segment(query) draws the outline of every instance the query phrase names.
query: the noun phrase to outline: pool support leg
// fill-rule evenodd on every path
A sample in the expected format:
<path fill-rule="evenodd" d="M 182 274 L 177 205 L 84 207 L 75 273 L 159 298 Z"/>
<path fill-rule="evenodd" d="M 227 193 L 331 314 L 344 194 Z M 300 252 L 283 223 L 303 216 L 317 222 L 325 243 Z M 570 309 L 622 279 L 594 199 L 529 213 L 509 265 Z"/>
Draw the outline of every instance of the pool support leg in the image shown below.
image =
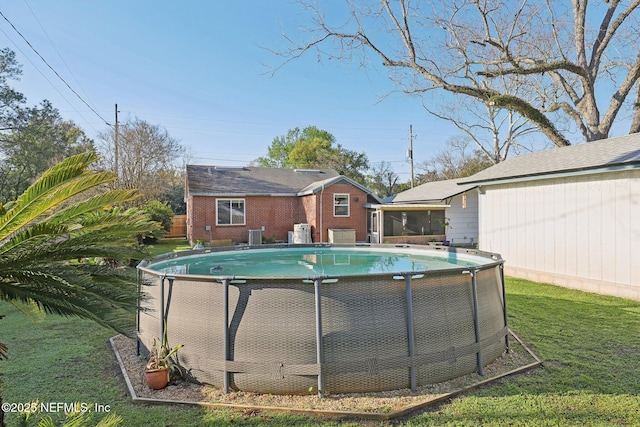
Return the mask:
<path fill-rule="evenodd" d="M 412 277 L 409 273 L 404 275 L 405 281 L 405 288 L 407 312 L 407 332 L 408 350 L 410 361 L 409 374 L 410 372 L 410 385 L 412 393 L 416 391 L 416 373 L 413 359 L 415 355 L 415 346 L 414 329 L 412 305 L 412 296 L 411 281 Z"/>
<path fill-rule="evenodd" d="M 172 295 L 174 280 L 175 282 L 175 277 L 171 276 L 166 276 L 167 281 L 168 279 L 169 286 L 167 294 L 166 303 L 163 316 L 165 323 L 168 319 L 168 314 L 169 312 Z"/>
<path fill-rule="evenodd" d="M 223 390 L 225 394 L 229 394 L 229 373 L 227 369 L 226 363 L 229 359 L 229 283 L 230 283 L 229 279 L 223 279 L 224 293 L 224 311 L 223 315 L 224 319 L 224 331 L 223 335 L 224 345 L 223 343 L 224 359 L 225 363 L 223 371 Z"/>
<path fill-rule="evenodd" d="M 166 275 L 161 278 L 160 289 L 160 337 L 164 337 L 165 327 L 165 283 Z"/>
<path fill-rule="evenodd" d="M 321 277 L 314 280 L 315 304 L 316 339 L 316 361 L 319 366 L 318 380 L 318 396 L 323 398 L 324 392 L 324 379 L 322 371 L 323 357 L 323 343 L 322 339 L 323 335 L 322 328 L 321 295 L 320 288 L 322 281 Z"/>
<path fill-rule="evenodd" d="M 140 332 L 141 301 L 142 289 L 142 270 L 137 270 L 137 300 L 136 321 L 136 356 L 141 356 Z"/>
<path fill-rule="evenodd" d="M 475 333 L 475 339 L 478 346 L 477 357 L 478 375 L 482 376 L 484 375 L 483 370 L 481 341 L 479 327 L 479 314 L 477 292 L 477 288 L 476 277 L 477 269 L 473 268 L 474 269 L 470 269 L 473 304 L 474 329 Z"/>
<path fill-rule="evenodd" d="M 504 327 L 508 327 L 507 309 L 506 296 L 505 277 L 504 272 L 504 262 L 499 267 L 500 275 L 500 279 L 502 291 L 503 311 L 504 323 Z M 505 340 L 506 352 L 508 353 L 510 352 L 509 343 L 509 336 L 508 332 L 505 336 Z"/>

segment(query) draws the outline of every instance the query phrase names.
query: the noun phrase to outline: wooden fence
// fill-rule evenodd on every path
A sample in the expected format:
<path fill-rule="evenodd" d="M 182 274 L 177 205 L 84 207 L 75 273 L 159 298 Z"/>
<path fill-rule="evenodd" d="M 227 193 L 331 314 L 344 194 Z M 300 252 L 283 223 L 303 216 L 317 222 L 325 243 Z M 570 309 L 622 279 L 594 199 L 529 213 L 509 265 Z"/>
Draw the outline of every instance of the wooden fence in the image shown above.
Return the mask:
<path fill-rule="evenodd" d="M 173 218 L 173 223 L 170 231 L 165 234 L 165 238 L 171 238 L 186 237 L 186 221 L 187 215 L 175 215 Z"/>

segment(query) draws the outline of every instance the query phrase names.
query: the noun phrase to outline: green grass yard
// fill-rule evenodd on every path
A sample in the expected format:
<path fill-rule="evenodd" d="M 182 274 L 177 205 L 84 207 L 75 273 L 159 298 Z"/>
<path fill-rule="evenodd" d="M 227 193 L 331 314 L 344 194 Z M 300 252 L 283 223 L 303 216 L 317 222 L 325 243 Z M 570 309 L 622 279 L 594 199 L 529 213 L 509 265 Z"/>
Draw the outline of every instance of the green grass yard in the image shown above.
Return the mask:
<path fill-rule="evenodd" d="M 182 238 L 173 238 L 171 239 L 161 239 L 156 243 L 147 245 L 146 248 L 150 256 L 155 256 L 163 254 L 169 252 L 176 252 L 181 251 L 190 250 L 191 248 L 186 239 Z"/>
<path fill-rule="evenodd" d="M 366 425 L 439 426 L 583 426 L 640 425 L 640 302 L 591 294 L 521 280 L 507 279 L 507 298 L 510 326 L 545 362 L 545 366 L 460 396 L 437 406 L 393 422 L 367 422 Z M 254 426 L 361 425 L 359 421 L 342 422 L 301 416 L 261 412 L 204 409 L 187 406 L 155 406 L 132 403 L 108 342 L 112 332 L 87 321 L 50 315 L 36 321 L 28 319 L 4 301 L 0 306 L 0 314 L 7 314 L 0 322 L 0 340 L 9 346 L 9 361 L 0 362 L 0 372 L 4 373 L 3 399 L 5 403 L 46 402 L 80 402 L 103 405 L 124 418 L 124 426 L 210 426 L 241 425 Z M 16 425 L 16 414 L 8 414 L 7 425 Z M 169 252 L 161 242 L 155 249 L 160 253 Z"/>

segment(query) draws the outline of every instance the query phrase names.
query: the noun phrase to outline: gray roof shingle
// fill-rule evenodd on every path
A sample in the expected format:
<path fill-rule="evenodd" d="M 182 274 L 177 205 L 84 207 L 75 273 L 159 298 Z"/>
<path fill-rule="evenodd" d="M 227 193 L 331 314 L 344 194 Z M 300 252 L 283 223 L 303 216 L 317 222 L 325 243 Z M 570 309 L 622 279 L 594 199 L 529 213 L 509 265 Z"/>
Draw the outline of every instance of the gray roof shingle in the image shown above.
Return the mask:
<path fill-rule="evenodd" d="M 450 180 L 436 181 L 423 184 L 384 199 L 382 203 L 413 203 L 442 201 L 476 187 L 475 184 L 458 185 L 463 179 L 452 179 Z"/>
<path fill-rule="evenodd" d="M 565 173 L 629 165 L 640 165 L 640 134 L 636 133 L 624 136 L 589 142 L 567 147 L 557 148 L 510 158 L 505 161 L 484 170 L 472 176 L 462 179 L 460 183 L 477 183 L 538 176 L 560 173 Z"/>
<path fill-rule="evenodd" d="M 331 169 L 314 170 L 255 167 L 227 167 L 195 165 L 187 165 L 187 187 L 190 195 L 219 195 L 242 194 L 261 195 L 278 194 L 295 195 L 301 190 L 316 182 L 339 176 L 335 170 Z"/>

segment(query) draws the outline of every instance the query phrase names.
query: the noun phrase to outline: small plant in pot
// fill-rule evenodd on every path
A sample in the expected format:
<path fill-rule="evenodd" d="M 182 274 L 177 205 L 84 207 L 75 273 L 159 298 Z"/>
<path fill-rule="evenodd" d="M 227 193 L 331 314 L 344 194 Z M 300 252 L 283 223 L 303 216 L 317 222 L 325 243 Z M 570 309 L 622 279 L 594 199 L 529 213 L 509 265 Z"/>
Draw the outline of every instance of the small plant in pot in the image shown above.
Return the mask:
<path fill-rule="evenodd" d="M 179 365 L 173 358 L 184 345 L 181 344 L 173 348 L 169 347 L 167 340 L 166 327 L 165 332 L 161 343 L 158 346 L 158 341 L 154 338 L 153 344 L 149 354 L 149 358 L 145 370 L 145 379 L 148 387 L 155 390 L 162 389 L 169 383 L 170 379 L 181 376 L 181 371 Z"/>

